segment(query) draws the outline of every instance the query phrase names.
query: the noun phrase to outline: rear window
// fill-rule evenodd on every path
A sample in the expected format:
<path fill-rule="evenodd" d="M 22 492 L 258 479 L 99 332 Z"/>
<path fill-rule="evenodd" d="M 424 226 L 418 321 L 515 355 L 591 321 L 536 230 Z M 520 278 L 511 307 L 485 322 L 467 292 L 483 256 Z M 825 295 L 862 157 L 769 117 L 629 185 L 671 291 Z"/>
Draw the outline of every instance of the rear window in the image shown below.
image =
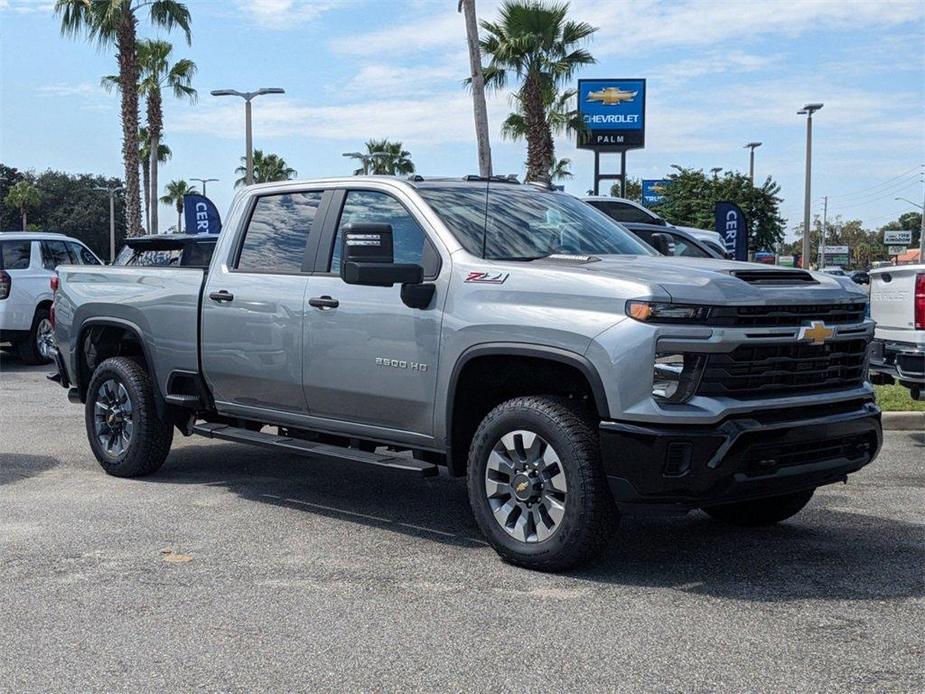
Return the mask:
<path fill-rule="evenodd" d="M 306 245 L 315 215 L 322 199 L 322 190 L 263 196 L 258 199 L 247 228 L 236 266 L 240 271 L 262 272 L 288 274 L 301 272 Z"/>
<path fill-rule="evenodd" d="M 604 201 L 589 201 L 590 204 L 603 212 L 613 219 L 619 222 L 640 223 L 660 223 L 661 220 L 655 215 L 631 205 L 624 203 Z"/>
<path fill-rule="evenodd" d="M 21 240 L 19 241 L 6 241 L 0 242 L 0 269 L 7 270 L 15 270 L 26 269 L 30 266 L 31 242 L 27 240 Z"/>

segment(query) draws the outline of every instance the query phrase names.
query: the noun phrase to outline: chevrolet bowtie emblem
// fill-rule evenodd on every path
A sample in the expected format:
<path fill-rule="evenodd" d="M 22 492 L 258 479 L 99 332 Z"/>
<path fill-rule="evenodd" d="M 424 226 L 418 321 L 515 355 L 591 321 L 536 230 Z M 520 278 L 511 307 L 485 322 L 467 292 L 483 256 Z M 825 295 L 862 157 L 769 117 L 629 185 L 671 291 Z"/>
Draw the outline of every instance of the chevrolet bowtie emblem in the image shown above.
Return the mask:
<path fill-rule="evenodd" d="M 522 482 L 515 486 L 515 488 L 516 492 L 521 493 L 526 490 L 529 486 L 527 482 Z"/>
<path fill-rule="evenodd" d="M 812 321 L 810 326 L 805 326 L 801 328 L 798 337 L 799 341 L 809 341 L 818 345 L 824 344 L 826 340 L 834 335 L 835 330 L 826 326 L 823 322 L 817 321 Z"/>
<path fill-rule="evenodd" d="M 623 90 L 618 87 L 609 87 L 596 91 L 589 91 L 586 98 L 587 102 L 599 102 L 606 105 L 617 105 L 623 102 L 632 102 L 638 92 L 636 91 Z"/>

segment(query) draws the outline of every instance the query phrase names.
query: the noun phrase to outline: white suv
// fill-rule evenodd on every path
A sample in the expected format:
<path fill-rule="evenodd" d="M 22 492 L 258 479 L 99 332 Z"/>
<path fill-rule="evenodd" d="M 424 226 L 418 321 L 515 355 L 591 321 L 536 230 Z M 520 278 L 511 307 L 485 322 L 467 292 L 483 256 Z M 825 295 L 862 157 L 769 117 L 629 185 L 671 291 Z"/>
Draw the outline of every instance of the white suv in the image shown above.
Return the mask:
<path fill-rule="evenodd" d="M 63 264 L 98 265 L 102 263 L 94 253 L 78 240 L 57 233 L 23 232 L 1 232 L 0 237 L 0 342 L 10 342 L 23 361 L 30 364 L 46 363 L 53 359 L 54 341 L 50 312 L 52 301 L 50 282 L 56 267 Z"/>

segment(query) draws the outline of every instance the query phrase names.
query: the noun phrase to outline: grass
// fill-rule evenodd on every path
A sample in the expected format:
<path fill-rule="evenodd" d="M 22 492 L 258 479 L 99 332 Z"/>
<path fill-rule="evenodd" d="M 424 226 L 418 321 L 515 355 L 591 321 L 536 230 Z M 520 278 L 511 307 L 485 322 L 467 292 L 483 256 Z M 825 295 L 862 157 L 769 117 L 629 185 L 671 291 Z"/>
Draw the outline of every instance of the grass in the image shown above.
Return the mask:
<path fill-rule="evenodd" d="M 911 398 L 909 389 L 899 385 L 875 385 L 875 390 L 877 402 L 883 411 L 925 411 L 925 401 L 916 401 Z"/>

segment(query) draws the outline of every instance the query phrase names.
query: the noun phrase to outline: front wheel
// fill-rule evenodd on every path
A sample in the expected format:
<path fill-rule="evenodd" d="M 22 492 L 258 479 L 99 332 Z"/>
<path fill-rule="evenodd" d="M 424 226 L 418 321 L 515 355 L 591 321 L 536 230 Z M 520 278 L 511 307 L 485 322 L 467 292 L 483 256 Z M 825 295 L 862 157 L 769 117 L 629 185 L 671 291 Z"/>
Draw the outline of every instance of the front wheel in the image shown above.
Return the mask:
<path fill-rule="evenodd" d="M 18 355 L 24 363 L 32 365 L 50 363 L 54 358 L 55 347 L 54 329 L 51 322 L 49 309 L 40 308 L 35 313 L 29 333 L 18 345 Z"/>
<path fill-rule="evenodd" d="M 107 473 L 119 477 L 135 477 L 152 473 L 161 467 L 168 454 L 172 443 L 173 431 L 171 424 L 160 419 L 156 410 L 154 388 L 145 368 L 135 360 L 125 357 L 115 357 L 103 361 L 95 371 L 88 388 L 85 410 L 85 421 L 88 438 L 95 457 Z"/>
<path fill-rule="evenodd" d="M 504 560 L 531 569 L 546 571 L 564 570 L 589 558 L 603 547 L 617 523 L 617 513 L 601 467 L 596 430 L 591 422 L 568 401 L 560 398 L 529 396 L 510 400 L 496 407 L 484 418 L 473 439 L 468 462 L 468 489 L 470 504 L 479 527 L 492 546 Z"/>
<path fill-rule="evenodd" d="M 814 493 L 815 489 L 805 491 L 737 503 L 706 507 L 701 509 L 715 519 L 733 525 L 748 527 L 757 527 L 775 524 L 791 517 L 798 513 L 808 504 Z"/>

